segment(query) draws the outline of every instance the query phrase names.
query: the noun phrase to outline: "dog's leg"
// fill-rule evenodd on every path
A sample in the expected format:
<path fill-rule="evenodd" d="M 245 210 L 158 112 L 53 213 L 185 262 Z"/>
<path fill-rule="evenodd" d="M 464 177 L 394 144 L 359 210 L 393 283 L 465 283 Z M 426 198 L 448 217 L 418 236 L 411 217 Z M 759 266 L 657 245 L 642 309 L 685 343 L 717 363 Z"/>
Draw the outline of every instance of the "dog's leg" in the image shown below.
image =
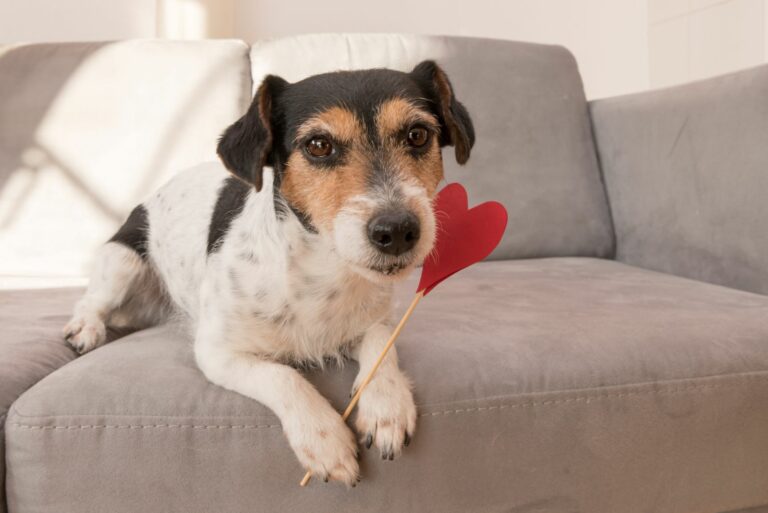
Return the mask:
<path fill-rule="evenodd" d="M 382 458 L 391 460 L 400 455 L 403 446 L 408 444 L 415 430 L 416 418 L 416 409 L 412 395 L 410 382 L 398 367 L 396 349 L 392 347 L 374 376 L 362 393 L 357 407 L 356 426 L 362 441 L 368 448 L 374 443 L 379 448 Z M 359 345 L 354 349 L 353 356 L 358 360 L 360 369 L 353 388 L 353 393 L 365 378 L 379 356 L 391 333 L 391 329 L 378 323 L 368 330 Z"/>
<path fill-rule="evenodd" d="M 65 338 L 79 354 L 83 354 L 105 343 L 106 339 L 106 321 L 113 312 L 123 304 L 133 285 L 147 273 L 147 264 L 134 250 L 116 242 L 109 242 L 100 248 L 85 295 L 76 305 L 74 315 L 64 329 Z"/>
<path fill-rule="evenodd" d="M 210 381 L 223 387 L 259 401 L 273 411 L 281 421 L 283 430 L 293 450 L 303 467 L 322 479 L 338 480 L 353 487 L 358 479 L 357 445 L 353 434 L 336 411 L 318 391 L 293 368 L 265 360 L 251 353 L 235 351 L 227 348 L 217 337 L 227 332 L 213 320 L 200 325 L 195 344 L 195 353 L 198 366 Z"/>

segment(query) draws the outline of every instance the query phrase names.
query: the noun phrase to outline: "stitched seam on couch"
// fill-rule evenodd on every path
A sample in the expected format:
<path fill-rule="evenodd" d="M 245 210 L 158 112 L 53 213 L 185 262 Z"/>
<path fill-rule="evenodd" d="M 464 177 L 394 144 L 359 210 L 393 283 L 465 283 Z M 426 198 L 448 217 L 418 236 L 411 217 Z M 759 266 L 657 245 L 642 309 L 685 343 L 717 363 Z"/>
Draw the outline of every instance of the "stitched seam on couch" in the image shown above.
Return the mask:
<path fill-rule="evenodd" d="M 728 375 L 728 377 L 738 377 L 737 381 L 725 383 L 710 383 L 690 385 L 672 389 L 660 390 L 654 386 L 645 385 L 647 389 L 604 394 L 583 394 L 565 398 L 536 401 L 529 401 L 483 406 L 450 409 L 421 413 L 419 417 L 434 417 L 438 416 L 471 413 L 477 413 L 525 408 L 553 406 L 571 403 L 583 403 L 587 404 L 598 401 L 629 397 L 637 397 L 655 395 L 672 395 L 698 391 L 731 388 L 741 385 L 746 381 L 766 380 L 768 372 Z M 44 425 L 28 424 L 20 422 L 8 422 L 6 426 L 22 429 L 43 431 L 48 430 L 118 429 L 194 429 L 198 430 L 247 429 L 262 429 L 281 428 L 281 424 L 172 424 L 168 423 L 148 424 L 94 424 L 72 425 Z M 28 418 L 49 419 L 52 417 L 41 416 Z"/>

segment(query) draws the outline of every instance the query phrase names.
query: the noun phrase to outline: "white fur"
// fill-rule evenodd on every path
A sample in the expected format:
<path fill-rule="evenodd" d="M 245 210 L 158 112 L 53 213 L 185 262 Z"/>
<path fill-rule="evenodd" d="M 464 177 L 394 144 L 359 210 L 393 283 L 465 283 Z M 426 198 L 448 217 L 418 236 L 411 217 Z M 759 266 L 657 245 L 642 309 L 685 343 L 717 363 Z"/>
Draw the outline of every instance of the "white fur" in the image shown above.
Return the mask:
<path fill-rule="evenodd" d="M 333 233 L 310 234 L 293 214 L 279 221 L 275 214 L 271 171 L 266 170 L 262 192 L 251 191 L 241 214 L 234 219 L 219 249 L 210 255 L 206 254 L 208 229 L 219 189 L 228 175 L 221 164 L 209 163 L 176 176 L 145 203 L 149 219 L 149 260 L 142 260 L 135 252 L 117 243 L 107 243 L 100 254 L 88 289 L 66 331 L 71 344 L 82 354 L 106 342 L 106 325 L 121 312 L 126 324 L 152 324 L 175 312 L 187 320 L 195 336 L 195 356 L 201 371 L 214 383 L 262 402 L 278 415 L 286 435 L 301 464 L 315 474 L 353 485 L 359 477 L 355 438 L 336 411 L 298 371 L 286 364 L 309 361 L 321 365 L 329 358 L 338 360 L 348 353 L 360 362 L 360 370 L 355 387 L 368 372 L 391 332 L 389 321 L 393 279 L 399 279 L 422 260 L 433 245 L 435 228 L 429 201 L 423 188 L 403 184 L 401 192 L 422 222 L 422 237 L 414 251 L 388 277 L 369 268 L 377 257 L 365 238 L 365 216 L 377 206 L 377 197 L 358 197 L 347 204 L 335 221 Z M 384 458 L 399 455 L 405 438 L 415 430 L 416 412 L 408 380 L 398 368 L 396 354 L 393 350 L 361 397 L 356 422 L 362 441 L 371 436 Z M 124 308 L 135 297 L 133 310 Z"/>

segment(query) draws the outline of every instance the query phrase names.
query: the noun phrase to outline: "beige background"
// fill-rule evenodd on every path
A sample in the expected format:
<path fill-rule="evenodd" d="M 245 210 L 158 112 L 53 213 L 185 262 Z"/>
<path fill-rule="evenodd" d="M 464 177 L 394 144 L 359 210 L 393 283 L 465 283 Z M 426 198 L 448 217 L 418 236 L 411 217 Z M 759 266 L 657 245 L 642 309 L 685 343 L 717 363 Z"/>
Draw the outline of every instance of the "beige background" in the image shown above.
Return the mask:
<path fill-rule="evenodd" d="M 569 48 L 578 59 L 589 99 L 677 84 L 752 66 L 768 60 L 768 0 L 477 0 L 469 1 L 423 0 L 419 1 L 391 0 L 384 3 L 355 0 L 291 0 L 3 0 L 0 4 L 0 43 L 20 42 L 101 40 L 161 37 L 184 39 L 231 37 L 251 40 L 310 32 L 403 32 L 476 36 L 561 44 Z"/>
<path fill-rule="evenodd" d="M 471 0 L 389 0 L 382 2 L 364 0 L 190 0 L 1 0 L 0 5 L 0 43 L 24 41 L 58 41 L 161 37 L 177 38 L 232 37 L 248 41 L 308 32 L 400 32 L 476 36 L 561 44 L 569 48 L 577 57 L 589 97 L 609 96 L 648 88 L 648 39 L 647 0 Z"/>
<path fill-rule="evenodd" d="M 653 87 L 660 87 L 716 75 L 766 62 L 768 55 L 768 2 L 764 0 L 649 0 L 648 20 L 649 24 L 649 84 Z"/>

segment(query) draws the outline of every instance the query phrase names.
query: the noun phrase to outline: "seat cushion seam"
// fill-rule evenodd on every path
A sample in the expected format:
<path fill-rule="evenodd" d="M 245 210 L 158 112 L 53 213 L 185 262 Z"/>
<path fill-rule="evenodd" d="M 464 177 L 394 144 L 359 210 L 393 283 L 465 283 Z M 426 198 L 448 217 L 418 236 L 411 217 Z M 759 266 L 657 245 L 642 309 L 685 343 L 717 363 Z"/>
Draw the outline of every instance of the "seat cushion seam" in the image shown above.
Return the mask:
<path fill-rule="evenodd" d="M 419 413 L 419 418 L 469 413 L 480 413 L 494 411 L 553 406 L 571 403 L 583 403 L 587 404 L 598 401 L 620 398 L 656 395 L 672 395 L 700 391 L 708 391 L 718 389 L 732 388 L 740 385 L 747 379 L 768 378 L 768 373 L 761 373 L 757 375 L 739 375 L 742 379 L 738 382 L 720 383 L 704 383 L 664 390 L 652 386 L 646 389 L 604 394 L 585 394 L 559 399 L 505 403 L 494 405 L 447 409 L 430 412 Z M 121 424 L 41 425 L 19 422 L 10 422 L 6 425 L 16 428 L 38 430 L 116 429 L 252 429 L 281 428 L 281 424 L 166 424 Z M 57 417 L 47 416 L 25 418 L 51 419 Z"/>
<path fill-rule="evenodd" d="M 203 424 L 99 424 L 77 425 L 52 425 L 44 426 L 14 422 L 8 424 L 15 428 L 34 430 L 73 430 L 96 429 L 207 429 L 262 429 L 281 428 L 281 424 L 263 424 L 265 425 L 251 424 L 232 425 L 220 424 L 209 425 Z"/>
<path fill-rule="evenodd" d="M 721 383 L 717 384 L 705 384 L 693 385 L 676 389 L 662 390 L 655 389 L 630 391 L 621 393 L 588 395 L 583 395 L 560 399 L 555 399 L 540 401 L 532 401 L 466 408 L 450 409 L 419 414 L 419 417 L 426 417 L 442 415 L 465 413 L 479 412 L 508 409 L 534 407 L 556 405 L 581 402 L 586 404 L 593 402 L 602 400 L 637 396 L 660 395 L 672 395 L 695 391 L 731 388 L 739 385 L 742 383 Z"/>
<path fill-rule="evenodd" d="M 265 417 L 269 419 L 275 419 L 274 415 L 269 413 L 245 415 L 239 415 L 223 413 L 216 415 L 183 415 L 163 414 L 123 413 L 119 414 L 99 413 L 62 414 L 58 415 L 28 415 L 19 411 L 15 404 L 9 410 L 8 417 L 28 419 L 43 419 L 41 418 L 51 419 L 61 417 L 71 418 L 78 417 L 135 417 L 173 419 L 187 419 L 191 418 L 202 419 L 219 419 L 223 418 L 234 419 L 240 418 L 245 419 L 249 419 Z"/>

